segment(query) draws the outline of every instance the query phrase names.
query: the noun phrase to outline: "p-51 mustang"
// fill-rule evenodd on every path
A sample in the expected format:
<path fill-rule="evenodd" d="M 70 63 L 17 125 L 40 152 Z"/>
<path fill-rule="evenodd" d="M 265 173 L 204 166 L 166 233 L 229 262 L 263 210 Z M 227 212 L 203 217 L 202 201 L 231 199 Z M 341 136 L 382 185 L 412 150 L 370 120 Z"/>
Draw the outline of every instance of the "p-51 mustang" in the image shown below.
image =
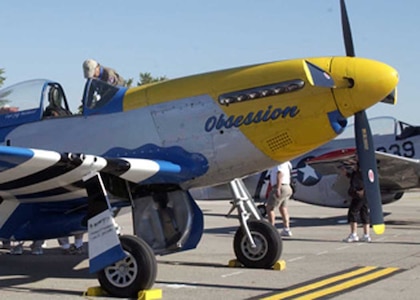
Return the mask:
<path fill-rule="evenodd" d="M 292 172 L 295 185 L 294 199 L 305 203 L 328 207 L 341 208 L 347 208 L 351 202 L 347 193 L 349 185 L 349 180 L 343 173 L 341 168 L 351 169 L 356 162 L 353 123 L 346 128 L 344 132 L 332 141 L 292 161 L 294 168 Z M 375 154 L 378 165 L 379 182 L 381 193 L 382 204 L 388 204 L 400 199 L 406 190 L 420 187 L 420 127 L 411 125 L 391 117 L 376 117 L 369 120 L 370 125 L 376 150 Z M 267 199 L 270 190 L 269 181 L 270 169 L 243 179 L 247 188 L 255 199 L 263 201 Z M 190 192 L 195 199 L 227 199 L 231 196 L 227 185 L 196 189 Z"/>
<path fill-rule="evenodd" d="M 379 183 L 381 192 L 382 203 L 387 204 L 399 200 L 407 189 L 420 188 L 420 128 L 390 117 L 379 117 L 370 120 L 375 148 L 375 155 L 378 166 Z M 351 133 L 351 127 L 340 136 L 334 140 L 306 155 L 296 163 L 296 188 L 295 199 L 308 203 L 333 207 L 348 207 L 349 203 L 347 193 L 349 183 L 347 178 L 341 174 L 340 168 L 351 168 L 355 161 L 354 137 Z"/>
<path fill-rule="evenodd" d="M 190 188 L 220 184 L 266 169 L 282 161 L 291 160 L 333 139 L 345 129 L 348 117 L 356 114 L 356 134 L 363 137 L 370 146 L 369 126 L 363 110 L 381 101 L 394 102 L 393 94 L 399 78 L 396 70 L 381 62 L 355 57 L 344 1 L 341 0 L 344 38 L 347 56 L 295 59 L 235 68 L 182 78 L 134 88 L 114 87 L 93 79 L 86 81 L 81 114 L 68 115 L 68 104 L 60 83 L 44 80 L 29 81 L 0 91 L 0 103 L 7 105 L 0 117 L 0 238 L 21 240 L 48 239 L 67 235 L 88 229 L 90 270 L 97 273 L 101 286 L 113 296 L 129 297 L 154 285 L 157 269 L 155 254 L 164 254 L 196 248 L 203 231 L 203 214 L 188 192 Z M 271 268 L 281 255 L 282 245 L 280 237 L 275 228 L 260 218 L 253 205 L 246 205 L 240 185 L 231 184 L 239 214 L 240 226 L 234 237 L 234 251 L 239 261 L 247 267 Z M 132 206 L 135 236 L 116 236 L 110 210 Z M 368 149 L 360 149 L 363 169 L 375 172 Z M 372 206 L 381 216 L 381 207 L 377 197 L 372 197 Z M 45 113 L 49 104 L 59 108 L 57 113 Z M 378 219 L 374 225 L 382 226 L 383 220 Z"/>

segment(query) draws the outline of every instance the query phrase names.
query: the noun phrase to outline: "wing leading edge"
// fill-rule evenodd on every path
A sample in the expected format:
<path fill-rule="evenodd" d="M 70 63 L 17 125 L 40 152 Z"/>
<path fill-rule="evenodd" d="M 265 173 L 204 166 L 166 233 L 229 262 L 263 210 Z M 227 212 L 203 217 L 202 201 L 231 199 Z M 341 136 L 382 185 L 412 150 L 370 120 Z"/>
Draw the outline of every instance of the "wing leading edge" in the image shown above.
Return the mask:
<path fill-rule="evenodd" d="M 138 184 L 157 183 L 179 183 L 187 179 L 181 165 L 173 163 L 169 161 L 137 158 L 114 157 L 110 158 L 86 154 L 66 153 L 36 149 L 0 146 L 0 194 L 5 200 L 9 197 L 34 201 L 53 200 L 59 195 L 67 194 L 71 198 L 77 194 L 86 195 L 81 185 L 82 178 L 92 172 L 100 172 L 110 174 Z"/>

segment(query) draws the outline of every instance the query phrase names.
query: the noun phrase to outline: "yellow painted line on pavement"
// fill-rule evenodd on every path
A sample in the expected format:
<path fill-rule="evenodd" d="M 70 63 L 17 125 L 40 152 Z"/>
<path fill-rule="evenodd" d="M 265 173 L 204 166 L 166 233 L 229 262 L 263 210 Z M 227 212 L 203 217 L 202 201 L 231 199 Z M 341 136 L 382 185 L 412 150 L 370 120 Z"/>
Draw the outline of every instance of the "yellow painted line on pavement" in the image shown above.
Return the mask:
<path fill-rule="evenodd" d="M 372 270 L 376 269 L 376 267 L 368 266 L 369 267 L 364 267 L 351 272 L 350 272 L 329 278 L 307 285 L 285 292 L 264 298 L 261 300 L 271 300 L 280 299 L 288 297 L 310 291 L 338 281 L 358 275 L 368 272 Z"/>
<path fill-rule="evenodd" d="M 365 267 L 361 267 L 355 270 L 344 273 L 318 281 L 283 292 L 274 294 L 260 299 L 263 300 L 274 300 L 290 298 L 297 299 L 317 299 L 331 294 L 338 293 L 343 291 L 369 282 L 391 274 L 402 269 L 388 267 L 390 268 L 379 268 L 375 266 L 367 266 Z M 324 288 L 329 285 L 330 287 Z"/>
<path fill-rule="evenodd" d="M 306 300 L 315 299 L 346 290 L 353 287 L 364 284 L 373 280 L 378 279 L 385 276 L 395 272 L 399 270 L 398 268 L 385 268 L 385 269 L 378 271 L 350 280 L 346 281 L 342 283 L 329 288 L 323 289 L 300 297 L 294 299 L 298 300 Z"/>

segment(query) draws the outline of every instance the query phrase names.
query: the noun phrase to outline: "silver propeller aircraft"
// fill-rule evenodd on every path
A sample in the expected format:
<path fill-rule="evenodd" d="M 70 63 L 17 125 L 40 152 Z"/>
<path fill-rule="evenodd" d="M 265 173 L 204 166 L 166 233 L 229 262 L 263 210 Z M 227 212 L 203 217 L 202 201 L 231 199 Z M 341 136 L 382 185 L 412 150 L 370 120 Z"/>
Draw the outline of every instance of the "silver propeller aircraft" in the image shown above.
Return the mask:
<path fill-rule="evenodd" d="M 188 189 L 225 183 L 266 169 L 282 161 L 290 160 L 321 146 L 342 133 L 347 124 L 347 118 L 356 115 L 356 135 L 364 140 L 358 148 L 367 188 L 372 193 L 370 205 L 374 216 L 373 227 L 383 232 L 382 211 L 376 177 L 367 174 L 376 174 L 370 132 L 364 110 L 381 101 L 395 103 L 393 95 L 398 82 L 398 72 L 388 65 L 374 60 L 355 57 L 345 3 L 341 0 L 343 32 L 347 55 L 294 59 L 246 66 L 185 77 L 133 88 L 115 87 L 94 79 L 86 81 L 81 114 L 70 114 L 63 87 L 59 83 L 48 80 L 32 80 L 0 90 L 0 177 L 0 238 L 10 240 L 52 239 L 88 230 L 90 271 L 96 273 L 102 288 L 112 295 L 122 297 L 136 296 L 139 291 L 151 288 L 155 282 L 157 271 L 156 255 L 192 249 L 196 247 L 203 233 L 203 215 Z M 238 261 L 248 268 L 271 268 L 283 252 L 281 238 L 275 228 L 261 218 L 252 201 L 246 201 L 240 185 L 231 184 L 241 226 L 234 236 L 234 248 Z M 132 208 L 134 236 L 117 236 L 113 220 L 113 215 L 125 206 Z M 51 110 L 67 111 L 66 115 L 53 116 Z"/>

